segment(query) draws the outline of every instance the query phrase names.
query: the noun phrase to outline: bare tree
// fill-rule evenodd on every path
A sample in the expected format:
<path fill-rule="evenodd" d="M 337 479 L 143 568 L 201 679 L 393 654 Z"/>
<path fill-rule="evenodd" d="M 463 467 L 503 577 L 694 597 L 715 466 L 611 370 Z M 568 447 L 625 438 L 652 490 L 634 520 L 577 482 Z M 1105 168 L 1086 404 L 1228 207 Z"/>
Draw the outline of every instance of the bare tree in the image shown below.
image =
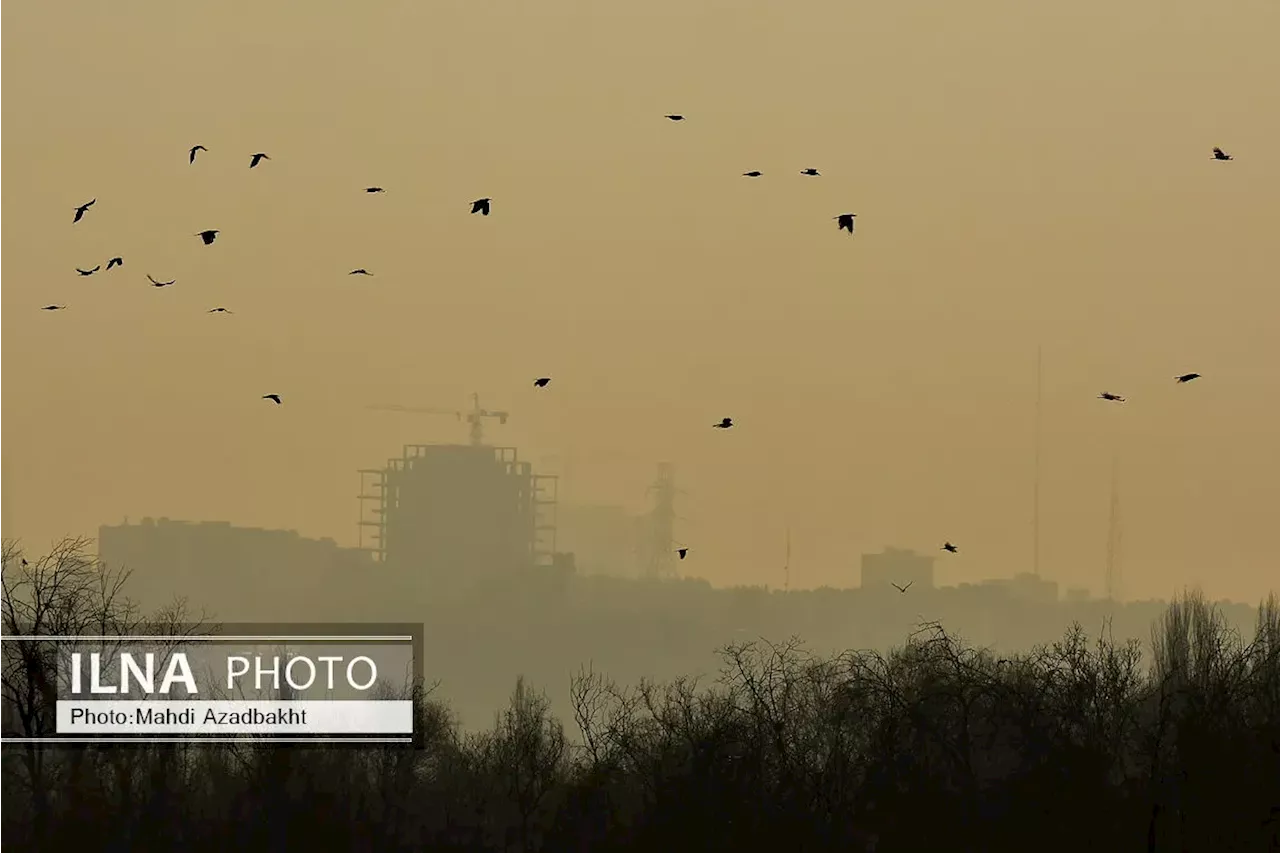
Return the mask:
<path fill-rule="evenodd" d="M 484 763 L 489 770 L 505 778 L 507 796 L 517 811 L 519 839 L 518 850 L 522 852 L 532 849 L 534 820 L 549 793 L 554 789 L 564 771 L 569 754 L 568 743 L 561 724 L 551 716 L 549 702 L 544 694 L 528 689 L 522 676 L 517 682 L 508 707 L 500 715 L 492 732 L 482 742 Z"/>
<path fill-rule="evenodd" d="M 0 625 L 7 636 L 20 638 L 5 642 L 0 674 L 2 680 L 3 726 L 5 736 L 26 739 L 22 751 L 25 788 L 33 808 L 34 830 L 39 834 L 45 830 L 51 790 L 79 776 L 89 751 L 81 747 L 62 754 L 66 761 L 57 762 L 53 749 L 37 740 L 55 734 L 59 678 L 66 668 L 60 665 L 67 645 L 41 637 L 93 636 L 99 639 L 89 645 L 109 660 L 114 658 L 124 641 L 112 638 L 149 633 L 179 636 L 197 632 L 202 621 L 188 621 L 185 601 L 180 600 L 147 619 L 123 592 L 131 573 L 122 567 L 107 567 L 92 550 L 92 539 L 71 536 L 54 544 L 48 553 L 29 560 L 17 540 L 5 540 L 0 571 L 3 599 L 0 603 Z M 129 763 L 137 758 L 118 751 L 111 754 L 121 790 L 128 790 Z M 174 639 L 161 643 L 164 656 L 176 645 Z"/>

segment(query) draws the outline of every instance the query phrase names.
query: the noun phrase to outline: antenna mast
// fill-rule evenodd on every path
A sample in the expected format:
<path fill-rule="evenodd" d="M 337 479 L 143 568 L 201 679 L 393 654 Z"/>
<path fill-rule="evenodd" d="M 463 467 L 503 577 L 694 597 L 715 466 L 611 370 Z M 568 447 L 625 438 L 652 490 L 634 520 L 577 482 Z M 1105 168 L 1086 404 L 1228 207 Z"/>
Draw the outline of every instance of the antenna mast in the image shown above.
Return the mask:
<path fill-rule="evenodd" d="M 1032 517 L 1033 552 L 1032 573 L 1038 578 L 1040 574 L 1040 504 L 1041 482 L 1042 432 L 1042 346 L 1038 346 L 1036 365 L 1036 395 L 1034 425 L 1034 457 Z"/>
<path fill-rule="evenodd" d="M 1120 561 L 1121 532 L 1120 515 L 1120 507 L 1118 493 L 1117 460 L 1113 454 L 1111 474 L 1111 493 L 1105 576 L 1105 598 L 1112 601 L 1118 601 L 1121 594 L 1122 572 Z"/>
<path fill-rule="evenodd" d="M 790 529 L 789 524 L 786 529 L 786 536 L 785 559 L 784 570 L 785 574 L 784 585 L 784 591 L 789 591 L 790 571 L 791 541 Z"/>

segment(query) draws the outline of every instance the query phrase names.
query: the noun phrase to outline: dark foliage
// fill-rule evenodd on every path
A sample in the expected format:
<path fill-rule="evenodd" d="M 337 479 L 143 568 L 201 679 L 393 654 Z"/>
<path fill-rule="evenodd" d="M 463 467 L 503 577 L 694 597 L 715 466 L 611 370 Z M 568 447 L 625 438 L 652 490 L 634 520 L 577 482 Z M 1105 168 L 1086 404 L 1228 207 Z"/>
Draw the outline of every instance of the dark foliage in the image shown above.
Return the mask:
<path fill-rule="evenodd" d="M 1280 849 L 1280 606 L 1273 595 L 1262 605 L 1253 639 L 1235 637 L 1204 599 L 1190 594 L 1172 604 L 1153 632 L 1151 654 L 1073 629 L 1059 643 L 1008 659 L 968 647 L 938 626 L 927 626 L 888 656 L 866 650 L 818 660 L 796 642 L 727 647 L 721 677 L 707 686 L 690 680 L 620 689 L 596 672 L 581 672 L 570 684 L 579 736 L 571 741 L 541 694 L 518 682 L 510 703 L 486 734 L 463 735 L 441 703 L 415 689 L 426 748 L 159 747 L 6 748 L 3 771 L 3 832 L 6 849 L 157 851 L 591 851 L 985 851 L 1264 851 Z M 50 632 L 72 617 L 107 622 L 125 613 L 84 579 L 104 570 L 77 559 L 73 549 L 21 571 L 5 559 L 6 629 L 11 627 L 10 597 L 40 582 Z M 15 671 L 5 673 L 6 735 L 33 731 L 46 719 L 40 695 Z M 65 563 L 88 575 L 74 588 Z M 73 587 L 80 599 L 57 599 Z"/>

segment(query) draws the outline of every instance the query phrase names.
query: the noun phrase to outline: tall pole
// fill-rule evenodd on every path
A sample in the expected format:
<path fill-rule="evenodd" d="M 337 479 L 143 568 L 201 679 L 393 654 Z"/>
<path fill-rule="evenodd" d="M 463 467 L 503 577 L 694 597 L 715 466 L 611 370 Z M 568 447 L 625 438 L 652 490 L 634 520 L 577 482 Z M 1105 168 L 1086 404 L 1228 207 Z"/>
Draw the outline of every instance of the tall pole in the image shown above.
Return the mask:
<path fill-rule="evenodd" d="M 674 508 L 675 490 L 673 467 L 670 463 L 658 463 L 658 480 L 650 488 L 650 492 L 655 494 L 654 505 L 647 520 L 647 536 L 646 573 L 649 578 L 667 578 L 676 574 L 673 556 L 673 540 L 675 513 Z"/>
<path fill-rule="evenodd" d="M 16 492 L 8 488 L 8 484 L 11 480 L 11 476 L 3 476 L 4 469 L 0 466 L 0 529 L 6 538 L 18 538 L 12 526 L 12 502 L 16 496 Z"/>
<path fill-rule="evenodd" d="M 1040 572 L 1040 504 L 1041 482 L 1042 424 L 1042 346 L 1038 346 L 1036 365 L 1036 396 L 1034 426 L 1034 457 L 1032 518 L 1033 536 L 1033 550 L 1032 573 L 1039 578 Z"/>
<path fill-rule="evenodd" d="M 790 530 L 789 524 L 786 529 L 785 557 L 784 570 L 785 574 L 784 583 L 784 590 L 789 591 L 790 571 L 791 543 Z"/>
<path fill-rule="evenodd" d="M 1121 536 L 1119 495 L 1118 495 L 1117 456 L 1113 454 L 1111 469 L 1111 490 L 1105 576 L 1105 597 L 1109 600 L 1118 601 L 1122 594 L 1122 581 L 1120 559 Z"/>

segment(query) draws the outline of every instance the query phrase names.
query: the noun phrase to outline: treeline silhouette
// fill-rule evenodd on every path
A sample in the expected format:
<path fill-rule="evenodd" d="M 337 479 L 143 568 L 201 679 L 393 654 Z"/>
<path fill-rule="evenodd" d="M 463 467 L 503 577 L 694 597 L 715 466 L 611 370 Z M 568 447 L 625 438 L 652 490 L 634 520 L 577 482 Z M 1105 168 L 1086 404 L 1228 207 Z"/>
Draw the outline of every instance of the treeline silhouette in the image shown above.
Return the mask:
<path fill-rule="evenodd" d="M 922 851 L 1263 851 L 1280 849 L 1280 606 L 1274 594 L 1261 604 L 1253 637 L 1241 637 L 1198 592 L 1176 598 L 1153 627 L 1151 647 L 1087 636 L 1077 625 L 1056 643 L 1004 658 L 969 646 L 937 624 L 923 626 L 894 652 L 854 651 L 826 658 L 810 654 L 799 641 L 746 643 L 723 648 L 720 678 L 621 687 L 588 667 L 570 680 L 574 735 L 550 711 L 547 696 L 521 681 L 488 732 L 466 735 L 427 685 L 411 685 L 425 746 L 291 747 L 250 744 L 58 747 L 32 744 L 5 746 L 2 791 L 4 844 L 11 850 L 364 851 Z M 95 561 L 81 540 L 71 540 L 27 565 L 7 543 L 4 564 L 4 632 L 125 634 L 182 622 L 182 608 L 143 618 L 120 593 L 124 575 Z M 4 735 L 31 736 L 53 731 L 52 691 L 38 682 L 48 644 L 25 641 L 4 655 Z"/>

